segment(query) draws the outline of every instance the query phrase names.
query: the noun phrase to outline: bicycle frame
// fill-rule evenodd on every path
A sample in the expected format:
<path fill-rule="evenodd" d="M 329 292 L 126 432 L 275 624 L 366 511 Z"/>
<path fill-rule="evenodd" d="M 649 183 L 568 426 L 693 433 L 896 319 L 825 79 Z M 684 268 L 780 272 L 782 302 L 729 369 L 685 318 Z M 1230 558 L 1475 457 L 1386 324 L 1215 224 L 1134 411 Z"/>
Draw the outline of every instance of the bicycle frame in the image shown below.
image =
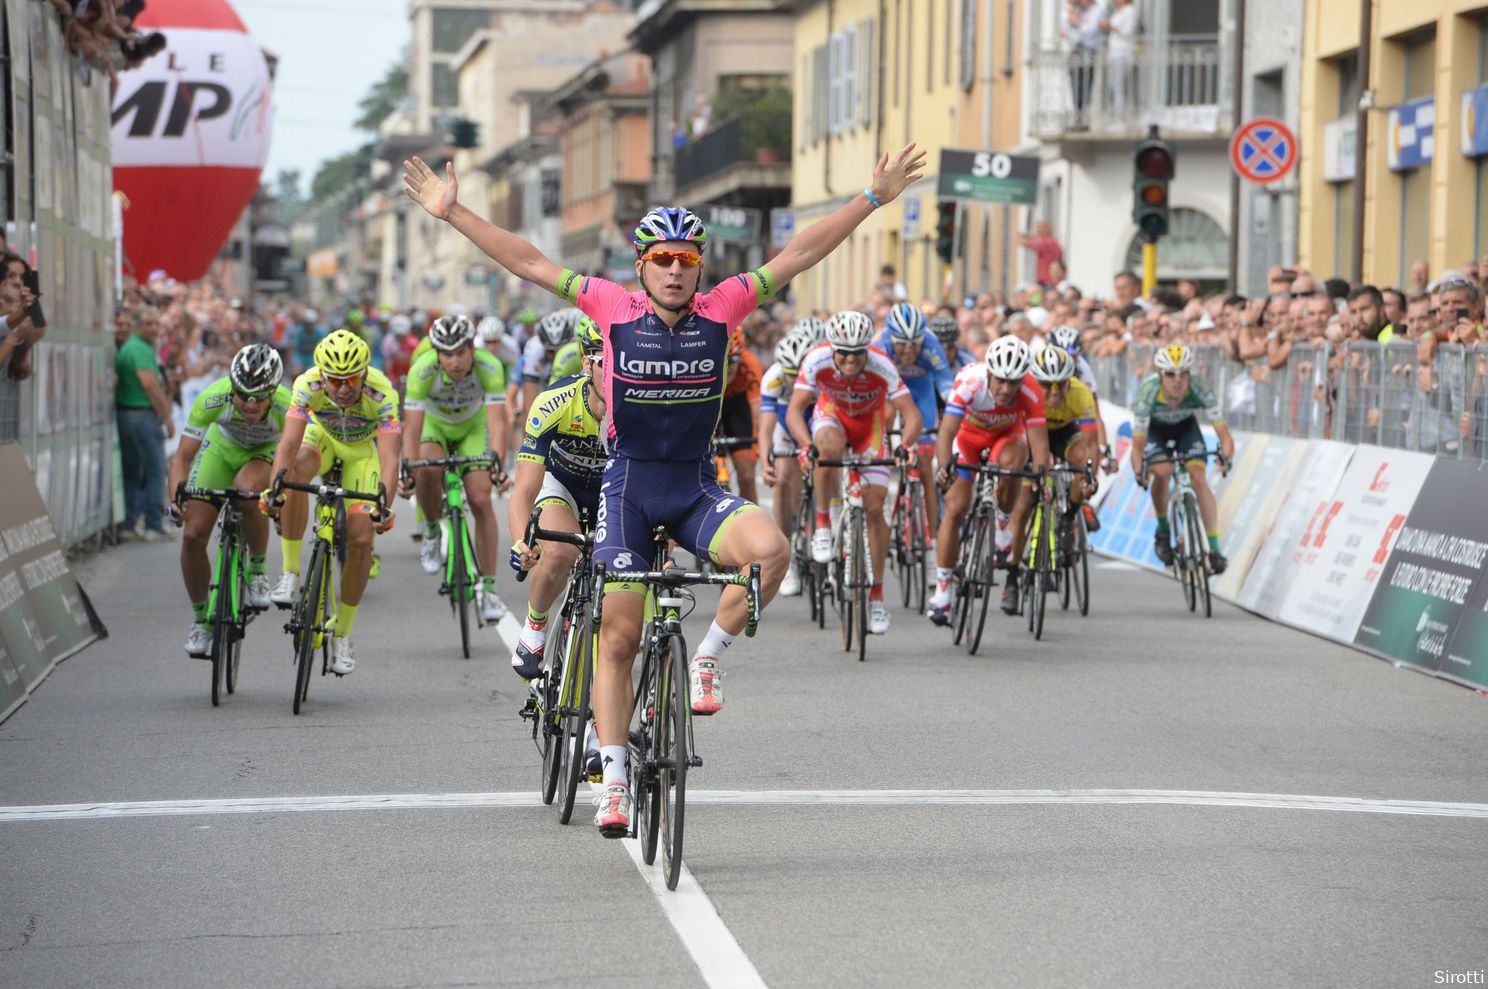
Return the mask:
<path fill-rule="evenodd" d="M 177 488 L 177 499 L 193 500 L 218 507 L 216 557 L 213 561 L 207 603 L 208 624 L 211 631 L 212 686 L 211 697 L 213 706 L 219 706 L 222 687 L 230 694 L 235 693 L 240 645 L 256 609 L 245 608 L 243 593 L 248 583 L 247 558 L 243 545 L 241 501 L 256 499 L 256 493 L 234 489 L 211 489 L 187 488 L 183 481 Z"/>

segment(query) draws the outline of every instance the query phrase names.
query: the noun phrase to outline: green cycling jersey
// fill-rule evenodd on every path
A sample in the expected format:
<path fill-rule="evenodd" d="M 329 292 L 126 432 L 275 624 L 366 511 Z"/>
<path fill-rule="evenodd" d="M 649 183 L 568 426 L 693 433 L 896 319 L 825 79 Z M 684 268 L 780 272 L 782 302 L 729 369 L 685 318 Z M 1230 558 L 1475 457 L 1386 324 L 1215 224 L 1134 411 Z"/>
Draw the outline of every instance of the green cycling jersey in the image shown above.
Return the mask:
<path fill-rule="evenodd" d="M 484 406 L 505 403 L 506 374 L 503 365 L 494 355 L 482 348 L 475 348 L 470 371 L 458 381 L 451 378 L 440 366 L 437 352 L 431 349 L 415 360 L 408 373 L 404 409 L 412 411 L 423 411 L 429 418 L 447 425 L 461 424 L 479 414 Z"/>
<path fill-rule="evenodd" d="M 214 424 L 221 440 L 240 449 L 250 449 L 269 444 L 276 444 L 283 432 L 285 416 L 291 402 L 291 390 L 282 384 L 275 391 L 270 407 L 261 421 L 255 423 L 244 419 L 233 400 L 233 387 L 229 377 L 224 376 L 207 387 L 197 398 L 188 414 L 183 436 L 201 441 Z"/>
<path fill-rule="evenodd" d="M 1169 403 L 1163 392 L 1161 375 L 1152 374 L 1139 383 L 1132 412 L 1134 436 L 1145 435 L 1153 423 L 1162 428 L 1182 424 L 1202 411 L 1210 424 L 1224 423 L 1224 416 L 1216 395 L 1200 377 L 1192 374 L 1185 396 L 1175 404 Z"/>

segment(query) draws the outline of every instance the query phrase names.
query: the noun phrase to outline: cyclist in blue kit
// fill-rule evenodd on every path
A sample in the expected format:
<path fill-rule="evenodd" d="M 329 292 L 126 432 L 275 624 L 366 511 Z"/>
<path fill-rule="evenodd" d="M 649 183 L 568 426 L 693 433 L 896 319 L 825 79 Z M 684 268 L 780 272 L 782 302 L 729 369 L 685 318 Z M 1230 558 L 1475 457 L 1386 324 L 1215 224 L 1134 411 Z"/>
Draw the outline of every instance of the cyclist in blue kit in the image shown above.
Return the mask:
<path fill-rule="evenodd" d="M 883 331 L 875 342 L 876 346 L 892 357 L 901 378 L 920 413 L 924 428 L 917 449 L 918 468 L 922 478 L 934 478 L 934 459 L 939 411 L 949 399 L 954 383 L 954 372 L 939 341 L 928 332 L 927 321 L 922 311 L 912 303 L 902 302 L 894 305 L 887 314 Z M 938 528 L 937 512 L 939 496 L 933 484 L 925 484 L 924 489 L 928 532 L 936 532 Z"/>
<path fill-rule="evenodd" d="M 912 145 L 880 157 L 865 191 L 795 236 L 767 266 L 725 279 L 710 292 L 700 292 L 707 233 L 700 219 L 684 208 L 651 209 L 634 229 L 635 274 L 643 290 L 631 293 L 615 283 L 562 268 L 529 243 L 459 204 L 453 165 L 441 177 L 417 157 L 404 164 L 405 193 L 438 220 L 442 218 L 515 276 L 552 291 L 593 319 L 603 338 L 603 388 L 610 419 L 606 437 L 610 455 L 602 483 L 593 557 L 610 569 L 645 568 L 651 560 L 653 526 L 664 525 L 683 548 L 728 567 L 761 566 L 762 606 L 773 598 L 790 562 L 789 543 L 768 513 L 718 487 L 710 444 L 721 410 L 729 340 L 745 317 L 783 285 L 830 254 L 874 210 L 897 197 L 924 168 L 925 153 Z M 632 806 L 624 755 L 631 712 L 631 672 L 640 639 L 644 599 L 639 588 L 615 586 L 605 602 L 592 704 L 600 742 L 604 781 L 595 824 L 606 837 L 622 837 L 629 831 Z M 715 620 L 689 663 L 690 702 L 694 714 L 711 715 L 722 708 L 719 659 L 748 619 L 744 591 L 731 587 L 722 594 Z"/>

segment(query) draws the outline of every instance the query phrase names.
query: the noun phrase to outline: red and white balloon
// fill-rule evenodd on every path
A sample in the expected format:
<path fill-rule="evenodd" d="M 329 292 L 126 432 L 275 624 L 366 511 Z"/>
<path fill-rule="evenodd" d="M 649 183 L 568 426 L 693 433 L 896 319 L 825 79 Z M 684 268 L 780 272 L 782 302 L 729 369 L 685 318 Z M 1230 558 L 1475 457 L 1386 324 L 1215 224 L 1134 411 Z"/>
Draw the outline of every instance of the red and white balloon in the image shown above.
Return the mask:
<path fill-rule="evenodd" d="M 178 280 L 195 280 L 206 273 L 256 189 L 269 150 L 271 80 L 264 55 L 227 0 L 151 0 L 136 24 L 140 29 L 164 31 L 169 45 L 140 68 L 122 74 L 112 107 L 112 145 L 115 187 L 131 201 L 124 221 L 124 245 L 127 263 L 141 279 L 159 268 Z"/>

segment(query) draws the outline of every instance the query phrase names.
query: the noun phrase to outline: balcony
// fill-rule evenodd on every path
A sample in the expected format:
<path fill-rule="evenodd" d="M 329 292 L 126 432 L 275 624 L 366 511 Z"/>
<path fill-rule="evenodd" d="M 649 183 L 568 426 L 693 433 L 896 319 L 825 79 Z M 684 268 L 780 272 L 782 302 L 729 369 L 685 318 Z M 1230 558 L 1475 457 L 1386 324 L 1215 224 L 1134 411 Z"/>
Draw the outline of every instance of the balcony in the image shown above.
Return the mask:
<path fill-rule="evenodd" d="M 1070 53 L 1053 46 L 1034 53 L 1031 64 L 1031 132 L 1037 137 L 1055 139 L 1136 139 L 1144 136 L 1149 124 L 1157 124 L 1168 137 L 1213 137 L 1229 131 L 1230 93 L 1224 79 L 1224 60 L 1217 37 L 1190 37 L 1163 44 L 1143 43 L 1131 60 L 1113 60 L 1103 51 Z"/>
<path fill-rule="evenodd" d="M 791 117 L 788 110 L 782 115 L 762 107 L 747 109 L 732 115 L 697 139 L 674 151 L 673 170 L 676 194 L 699 201 L 710 201 L 739 189 L 750 188 L 790 188 Z"/>

